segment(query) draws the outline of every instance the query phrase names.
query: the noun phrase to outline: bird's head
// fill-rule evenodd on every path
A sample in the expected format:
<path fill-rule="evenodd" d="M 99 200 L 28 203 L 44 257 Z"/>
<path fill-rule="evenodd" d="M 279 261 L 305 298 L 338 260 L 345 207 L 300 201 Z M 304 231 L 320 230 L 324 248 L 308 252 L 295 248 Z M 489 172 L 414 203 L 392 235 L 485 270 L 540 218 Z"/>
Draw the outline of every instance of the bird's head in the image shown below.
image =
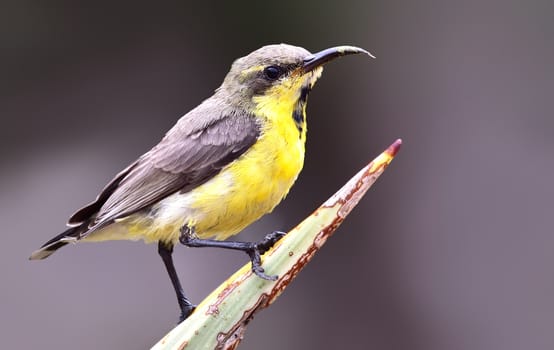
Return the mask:
<path fill-rule="evenodd" d="M 310 90 L 321 75 L 323 68 L 323 64 L 343 55 L 363 53 L 373 57 L 370 53 L 360 48 L 349 46 L 341 46 L 329 48 L 313 54 L 301 47 L 283 44 L 265 46 L 239 59 L 234 62 L 221 87 L 218 89 L 218 93 L 226 97 L 230 102 L 248 110 L 263 110 L 269 108 L 278 108 L 283 111 L 296 108 L 299 102 L 304 103 Z"/>

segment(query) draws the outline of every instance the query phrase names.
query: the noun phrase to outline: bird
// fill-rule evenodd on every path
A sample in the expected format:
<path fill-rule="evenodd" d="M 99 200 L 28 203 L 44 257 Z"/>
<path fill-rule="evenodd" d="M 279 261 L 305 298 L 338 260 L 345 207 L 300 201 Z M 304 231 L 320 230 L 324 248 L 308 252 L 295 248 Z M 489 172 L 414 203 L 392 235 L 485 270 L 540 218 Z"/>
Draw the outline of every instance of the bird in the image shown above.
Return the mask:
<path fill-rule="evenodd" d="M 306 106 L 309 93 L 322 73 L 324 64 L 339 57 L 354 54 L 363 54 L 373 57 L 367 50 L 353 46 L 335 46 L 313 54 L 301 47 L 285 44 L 274 44 L 264 46 L 234 61 L 230 70 L 214 94 L 180 118 L 159 143 L 116 175 L 92 202 L 78 210 L 68 219 L 66 230 L 48 241 L 30 256 L 29 260 L 38 260 L 46 258 L 62 247 L 70 243 L 115 240 L 143 240 L 147 243 L 157 243 L 158 250 L 175 291 L 180 309 L 179 322 L 185 319 L 195 310 L 195 305 L 186 297 L 172 259 L 174 246 L 180 243 L 189 247 L 216 247 L 243 251 L 250 257 L 252 273 L 266 280 L 274 280 L 278 277 L 266 275 L 261 264 L 261 256 L 285 234 L 279 231 L 271 232 L 258 242 L 239 242 L 227 240 L 264 215 L 272 211 L 287 194 L 297 178 L 304 164 L 307 127 Z"/>

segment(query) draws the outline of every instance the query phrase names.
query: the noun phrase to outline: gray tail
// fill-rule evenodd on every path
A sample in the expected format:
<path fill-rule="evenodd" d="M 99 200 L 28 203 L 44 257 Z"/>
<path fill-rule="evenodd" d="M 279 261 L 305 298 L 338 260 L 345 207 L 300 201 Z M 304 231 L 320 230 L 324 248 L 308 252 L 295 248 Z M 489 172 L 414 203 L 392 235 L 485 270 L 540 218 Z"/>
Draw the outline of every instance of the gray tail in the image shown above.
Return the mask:
<path fill-rule="evenodd" d="M 71 242 L 75 242 L 78 238 L 83 229 L 87 225 L 80 225 L 82 226 L 72 227 L 45 243 L 42 247 L 32 253 L 28 260 L 38 260 L 46 258 L 55 252 L 55 251 Z"/>

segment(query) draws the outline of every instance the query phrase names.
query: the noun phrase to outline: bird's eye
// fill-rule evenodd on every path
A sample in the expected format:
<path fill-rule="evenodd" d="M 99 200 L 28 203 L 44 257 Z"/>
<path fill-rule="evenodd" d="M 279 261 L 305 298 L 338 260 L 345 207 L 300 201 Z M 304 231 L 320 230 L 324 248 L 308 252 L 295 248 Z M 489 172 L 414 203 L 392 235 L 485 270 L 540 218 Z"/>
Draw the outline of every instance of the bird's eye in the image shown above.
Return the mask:
<path fill-rule="evenodd" d="M 283 71 L 281 67 L 277 66 L 268 66 L 263 71 L 266 78 L 270 80 L 275 80 L 279 78 L 282 75 Z"/>

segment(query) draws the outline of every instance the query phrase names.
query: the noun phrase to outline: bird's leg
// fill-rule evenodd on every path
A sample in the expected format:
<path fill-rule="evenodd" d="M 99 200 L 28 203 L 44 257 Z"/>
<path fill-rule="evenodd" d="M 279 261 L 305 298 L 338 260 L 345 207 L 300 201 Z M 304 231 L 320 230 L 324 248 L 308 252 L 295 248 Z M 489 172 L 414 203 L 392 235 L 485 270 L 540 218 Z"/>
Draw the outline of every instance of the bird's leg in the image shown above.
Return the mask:
<path fill-rule="evenodd" d="M 181 232 L 179 240 L 183 245 L 191 247 L 213 247 L 243 251 L 249 255 L 252 265 L 252 272 L 261 278 L 267 280 L 276 280 L 279 276 L 271 276 L 264 273 L 264 270 L 261 265 L 261 255 L 268 251 L 277 241 L 285 235 L 285 232 L 275 231 L 266 235 L 260 242 L 247 242 L 225 241 L 206 239 L 200 239 L 195 236 L 193 229 L 186 225 L 181 228 Z"/>
<path fill-rule="evenodd" d="M 196 306 L 191 303 L 185 295 L 177 274 L 174 265 L 172 257 L 173 249 L 173 244 L 165 244 L 161 242 L 158 242 L 158 252 L 162 259 L 164 263 L 176 293 L 177 298 L 181 311 L 179 322 L 184 321 L 194 310 Z"/>

